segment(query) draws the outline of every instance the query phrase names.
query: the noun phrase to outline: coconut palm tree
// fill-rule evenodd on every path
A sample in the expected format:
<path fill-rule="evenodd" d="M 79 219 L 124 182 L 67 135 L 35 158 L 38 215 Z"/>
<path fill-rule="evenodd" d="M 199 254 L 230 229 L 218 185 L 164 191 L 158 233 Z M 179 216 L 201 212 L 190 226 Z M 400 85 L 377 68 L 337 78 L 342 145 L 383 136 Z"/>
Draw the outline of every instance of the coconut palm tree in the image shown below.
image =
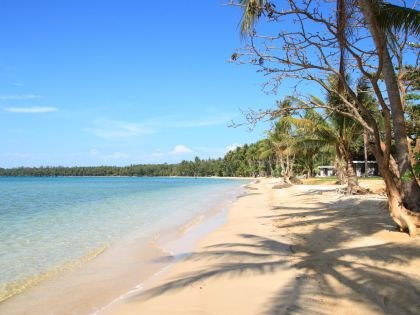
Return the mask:
<path fill-rule="evenodd" d="M 341 54 L 340 59 L 344 60 L 343 55 L 346 44 L 346 8 L 348 4 L 358 6 L 360 9 L 378 53 L 379 63 L 378 72 L 370 78 L 377 81 L 378 76 L 382 75 L 387 92 L 390 108 L 390 112 L 383 101 L 383 114 L 386 115 L 387 141 L 383 142 L 378 130 L 377 124 L 370 116 L 370 120 L 374 125 L 373 132 L 375 140 L 374 153 L 381 173 L 386 184 L 386 190 L 388 198 L 388 204 L 391 216 L 401 229 L 408 229 L 412 236 L 417 235 L 416 226 L 420 226 L 420 214 L 412 211 L 420 211 L 420 187 L 414 173 L 410 158 L 402 101 L 388 45 L 387 34 L 390 30 L 403 28 L 419 35 L 419 12 L 415 10 L 404 8 L 381 1 L 367 0 L 337 0 L 337 38 Z M 276 7 L 268 0 L 238 0 L 243 9 L 243 13 L 241 25 L 241 34 L 252 33 L 254 25 L 263 14 L 272 15 Z M 390 148 L 391 124 L 396 151 L 395 160 L 390 154 Z M 340 61 L 340 83 L 346 86 L 345 77 L 345 68 Z M 378 95 L 382 95 L 380 91 L 374 91 Z M 380 86 L 373 87 L 378 90 Z"/>
<path fill-rule="evenodd" d="M 330 159 L 332 157 L 336 142 L 334 128 L 322 117 L 320 113 L 311 108 L 307 108 L 304 113 L 303 117 L 294 119 L 293 122 L 296 128 L 296 141 L 295 145 L 298 152 L 297 157 L 297 163 L 306 174 L 307 177 L 312 177 L 314 174 L 317 161 L 320 155 L 328 155 Z"/>
<path fill-rule="evenodd" d="M 398 169 L 400 178 L 402 178 L 400 185 L 402 189 L 402 200 L 396 200 L 395 202 L 401 202 L 411 209 L 420 209 L 420 187 L 415 177 L 410 158 L 404 114 L 400 92 L 388 45 L 387 32 L 391 32 L 392 30 L 404 28 L 411 31 L 416 34 L 420 34 L 420 12 L 415 10 L 398 6 L 380 1 L 364 0 L 358 0 L 357 2 L 362 12 L 379 55 L 382 61 L 382 72 L 389 100 L 391 111 Z"/>
<path fill-rule="evenodd" d="M 269 134 L 268 138 L 272 145 L 277 159 L 277 163 L 280 168 L 281 174 L 285 183 L 291 183 L 290 180 L 294 173 L 294 166 L 296 158 L 296 154 L 299 153 L 298 140 L 295 125 L 298 119 L 294 116 L 285 114 L 279 119 L 272 130 Z M 291 107 L 293 102 L 299 102 L 298 98 L 288 97 L 278 103 L 279 108 L 284 111 Z"/>
<path fill-rule="evenodd" d="M 266 169 L 267 166 L 269 168 L 268 169 L 265 173 L 265 175 L 274 176 L 275 162 L 276 157 L 275 156 L 275 152 L 273 142 L 268 138 L 262 140 L 257 143 L 258 148 L 257 151 L 258 158 L 265 166 L 266 167 L 262 166 L 260 168 Z"/>
<path fill-rule="evenodd" d="M 362 135 L 362 128 L 353 120 L 347 117 L 339 115 L 333 112 L 326 112 L 328 118 L 323 118 L 321 114 L 313 109 L 307 109 L 304 119 L 301 119 L 298 123 L 304 131 L 298 145 L 307 148 L 311 148 L 312 152 L 323 149 L 335 150 L 335 167 L 338 174 L 340 184 L 347 182 L 347 194 L 352 194 L 356 192 L 365 192 L 366 190 L 359 186 L 357 176 L 353 167 L 353 155 L 352 153 L 355 149 L 358 138 Z M 336 97 L 330 96 L 328 102 L 337 102 Z M 320 104 L 323 102 L 319 99 L 315 101 Z"/>
<path fill-rule="evenodd" d="M 291 183 L 290 179 L 293 175 L 293 169 L 296 155 L 294 139 L 291 133 L 292 127 L 290 123 L 285 120 L 280 119 L 273 129 L 269 134 L 269 141 L 272 143 L 276 157 L 278 166 L 279 166 L 281 174 L 285 183 Z"/>

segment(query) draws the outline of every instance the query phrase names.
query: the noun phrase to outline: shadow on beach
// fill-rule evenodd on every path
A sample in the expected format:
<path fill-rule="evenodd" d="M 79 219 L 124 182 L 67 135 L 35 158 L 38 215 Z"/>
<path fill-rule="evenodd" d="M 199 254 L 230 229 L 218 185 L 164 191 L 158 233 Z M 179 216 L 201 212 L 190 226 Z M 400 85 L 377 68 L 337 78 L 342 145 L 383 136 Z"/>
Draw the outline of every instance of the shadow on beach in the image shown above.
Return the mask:
<path fill-rule="evenodd" d="M 312 200 L 319 192 L 311 191 L 307 194 L 292 192 L 291 198 L 306 195 L 311 198 L 304 199 L 301 206 L 291 203 L 286 206 L 276 204 L 272 209 L 273 215 L 260 218 L 273 220 L 278 236 L 269 237 L 252 234 L 243 234 L 239 235 L 241 241 L 230 243 L 222 243 L 210 246 L 203 251 L 190 253 L 186 259 L 193 260 L 205 260 L 207 268 L 193 272 L 187 272 L 161 285 L 147 290 L 130 298 L 132 300 L 143 300 L 153 298 L 171 291 L 180 290 L 205 280 L 222 277 L 233 278 L 256 274 L 273 274 L 273 282 L 278 271 L 295 273 L 290 282 L 280 285 L 276 294 L 267 299 L 262 314 L 326 314 L 328 304 L 338 300 L 346 300 L 372 312 L 388 314 L 420 314 L 420 280 L 417 275 L 411 275 L 403 269 L 409 265 L 411 259 L 420 258 L 420 252 L 417 241 L 406 240 L 408 236 L 397 234 L 384 206 L 383 201 L 353 198 L 337 199 L 337 197 L 321 202 Z M 379 232 L 390 237 L 378 238 L 374 235 Z M 400 241 L 394 242 L 395 234 Z M 355 237 L 362 240 L 355 243 Z"/>

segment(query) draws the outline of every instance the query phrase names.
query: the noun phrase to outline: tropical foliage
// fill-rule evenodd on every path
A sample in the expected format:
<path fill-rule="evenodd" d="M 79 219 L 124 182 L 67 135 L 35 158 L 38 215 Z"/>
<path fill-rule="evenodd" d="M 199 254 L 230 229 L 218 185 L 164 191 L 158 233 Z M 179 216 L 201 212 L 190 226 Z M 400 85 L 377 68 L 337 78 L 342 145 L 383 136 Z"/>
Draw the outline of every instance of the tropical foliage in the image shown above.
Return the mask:
<path fill-rule="evenodd" d="M 312 108 L 327 110 L 333 117 L 337 134 L 337 152 L 345 159 L 347 175 L 351 175 L 352 168 L 349 162 L 353 158 L 349 155 L 351 142 L 360 136 L 348 137 L 355 131 L 360 129 L 365 147 L 369 147 L 375 157 L 386 185 L 390 215 L 397 225 L 403 230 L 408 230 L 411 236 L 415 236 L 420 225 L 420 185 L 417 177 L 418 161 L 416 157 L 419 150 L 419 140 L 416 133 L 416 106 L 409 105 L 410 88 L 414 87 L 418 75 L 419 49 L 418 41 L 420 12 L 407 6 L 404 0 L 401 6 L 383 1 L 361 0 L 342 0 L 322 2 L 291 0 L 281 1 L 257 0 L 238 0 L 236 4 L 242 9 L 241 34 L 248 37 L 245 45 L 234 53 L 231 59 L 241 64 L 248 63 L 254 65 L 269 78 L 275 93 L 285 81 L 310 82 L 319 86 L 325 91 L 329 99 L 328 103 L 312 101 Z M 359 93 L 361 85 L 354 83 L 362 76 L 373 92 L 374 104 L 365 100 Z M 277 116 L 289 116 L 302 110 L 302 106 L 295 106 L 287 111 L 277 110 L 270 114 Z M 348 176 L 350 189 L 358 184 Z M 263 28 L 257 30 L 256 22 L 266 22 Z M 331 85 L 331 76 L 337 83 Z M 406 122 L 410 119 L 415 125 Z"/>

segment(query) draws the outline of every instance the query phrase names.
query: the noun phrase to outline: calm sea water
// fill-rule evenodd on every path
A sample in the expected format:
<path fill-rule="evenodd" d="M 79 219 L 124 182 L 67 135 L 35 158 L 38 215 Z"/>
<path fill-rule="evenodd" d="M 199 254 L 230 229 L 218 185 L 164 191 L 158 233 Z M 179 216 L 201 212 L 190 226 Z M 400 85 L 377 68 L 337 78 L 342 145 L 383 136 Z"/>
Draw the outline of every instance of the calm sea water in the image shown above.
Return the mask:
<path fill-rule="evenodd" d="M 246 182 L 238 180 L 179 178 L 157 178 L 91 177 L 81 178 L 59 177 L 57 178 L 0 178 L 0 301 L 22 291 L 27 287 L 40 281 L 44 278 L 91 258 L 111 244 L 131 234 L 146 236 L 161 228 L 183 223 L 187 220 L 220 204 L 224 200 L 233 199 L 242 191 L 240 186 Z"/>

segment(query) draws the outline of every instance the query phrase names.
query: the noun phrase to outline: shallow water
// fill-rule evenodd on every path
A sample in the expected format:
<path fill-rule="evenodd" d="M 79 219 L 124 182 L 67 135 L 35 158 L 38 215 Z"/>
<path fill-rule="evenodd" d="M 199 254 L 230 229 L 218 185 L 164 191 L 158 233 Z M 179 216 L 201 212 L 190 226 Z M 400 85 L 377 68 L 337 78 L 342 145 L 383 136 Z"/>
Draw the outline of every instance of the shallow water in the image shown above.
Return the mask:
<path fill-rule="evenodd" d="M 161 229 L 179 224 L 214 207 L 223 200 L 232 199 L 240 193 L 240 186 L 245 181 L 237 180 L 214 179 L 174 178 L 90 177 L 59 177 L 57 178 L 0 178 L 0 301 L 5 299 L 55 274 L 80 264 L 90 259 L 115 242 L 131 235 L 140 236 L 147 236 Z"/>

